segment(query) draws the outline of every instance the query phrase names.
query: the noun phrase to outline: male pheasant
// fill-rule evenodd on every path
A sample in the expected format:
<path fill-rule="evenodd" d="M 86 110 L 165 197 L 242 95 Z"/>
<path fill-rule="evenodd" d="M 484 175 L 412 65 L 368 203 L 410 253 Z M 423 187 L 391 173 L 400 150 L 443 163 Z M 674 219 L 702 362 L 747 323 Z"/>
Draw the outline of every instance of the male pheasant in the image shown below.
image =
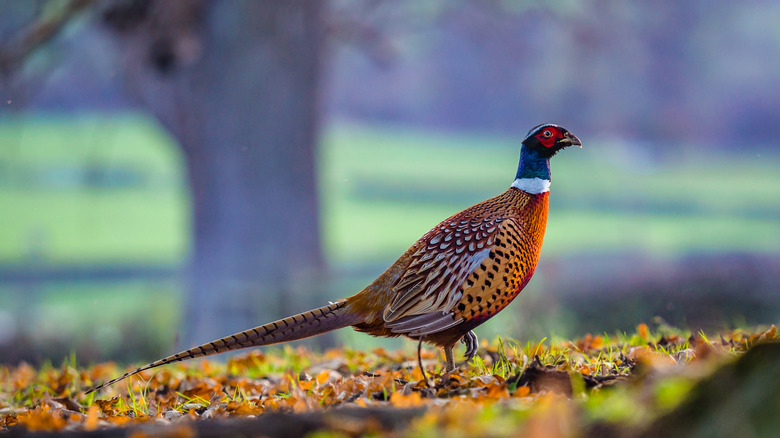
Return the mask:
<path fill-rule="evenodd" d="M 184 351 L 146 365 L 87 391 L 93 392 L 142 371 L 170 363 L 250 347 L 266 345 L 301 339 L 348 326 L 375 336 L 397 337 L 401 335 L 441 347 L 445 351 L 447 371 L 454 370 L 453 348 L 458 339 L 466 344 L 466 360 L 473 358 L 477 349 L 477 338 L 472 330 L 505 308 L 529 282 L 535 270 L 539 257 L 547 221 L 550 180 L 550 158 L 563 148 L 574 145 L 582 146 L 580 140 L 561 126 L 543 123 L 533 128 L 523 140 L 516 178 L 506 192 L 468 208 L 443 221 L 420 238 L 389 268 L 361 292 L 332 304 L 228 336 Z"/>

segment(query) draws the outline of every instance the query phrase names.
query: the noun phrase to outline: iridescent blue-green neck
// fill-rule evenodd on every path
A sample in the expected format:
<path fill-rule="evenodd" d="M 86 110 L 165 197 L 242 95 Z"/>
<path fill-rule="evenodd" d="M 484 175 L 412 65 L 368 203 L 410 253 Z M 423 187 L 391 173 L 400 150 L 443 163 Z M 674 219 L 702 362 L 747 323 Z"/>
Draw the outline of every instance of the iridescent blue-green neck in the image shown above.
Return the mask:
<path fill-rule="evenodd" d="M 520 159 L 516 179 L 527 178 L 537 178 L 550 181 L 551 176 L 549 158 L 542 156 L 535 150 L 523 146 L 521 149 Z"/>

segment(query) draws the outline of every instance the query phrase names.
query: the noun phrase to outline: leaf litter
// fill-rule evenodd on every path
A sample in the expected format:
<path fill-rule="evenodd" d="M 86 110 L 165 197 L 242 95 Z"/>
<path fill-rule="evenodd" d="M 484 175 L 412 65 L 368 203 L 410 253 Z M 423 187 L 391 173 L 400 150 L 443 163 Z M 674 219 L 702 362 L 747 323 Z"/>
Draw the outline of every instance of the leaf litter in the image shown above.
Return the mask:
<path fill-rule="evenodd" d="M 248 351 L 222 363 L 205 359 L 149 370 L 95 394 L 84 396 L 82 390 L 125 371 L 111 361 L 80 369 L 71 358 L 58 367 L 0 366 L 0 429 L 6 431 L 66 431 L 85 432 L 130 427 L 153 434 L 156 428 L 206 436 L 201 426 L 210 422 L 224 426 L 240 419 L 289 419 L 288 427 L 302 427 L 311 421 L 312 429 L 348 436 L 389 433 L 460 436 L 506 436 L 583 436 L 583 430 L 598 430 L 603 425 L 640 430 L 679 405 L 694 385 L 721 366 L 735 360 L 757 343 L 778 341 L 776 327 L 718 333 L 711 339 L 703 333 L 692 334 L 660 324 L 655 332 L 641 323 L 633 334 L 587 335 L 580 339 L 520 344 L 512 340 L 482 341 L 477 357 L 448 374 L 443 369 L 443 361 L 434 349 L 423 349 L 423 363 L 429 378 L 426 382 L 417 365 L 416 353 L 378 349 L 369 352 L 337 348 L 317 355 L 304 347 Z"/>

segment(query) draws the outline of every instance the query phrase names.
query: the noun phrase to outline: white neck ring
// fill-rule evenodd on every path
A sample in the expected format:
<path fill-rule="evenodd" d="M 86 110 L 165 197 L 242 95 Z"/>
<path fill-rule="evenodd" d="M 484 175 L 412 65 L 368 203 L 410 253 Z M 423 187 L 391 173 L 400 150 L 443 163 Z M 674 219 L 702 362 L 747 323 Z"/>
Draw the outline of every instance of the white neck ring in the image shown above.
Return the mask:
<path fill-rule="evenodd" d="M 518 178 L 514 180 L 511 186 L 519 189 L 531 194 L 538 194 L 542 193 L 549 192 L 550 188 L 550 180 L 546 179 L 536 178 Z"/>

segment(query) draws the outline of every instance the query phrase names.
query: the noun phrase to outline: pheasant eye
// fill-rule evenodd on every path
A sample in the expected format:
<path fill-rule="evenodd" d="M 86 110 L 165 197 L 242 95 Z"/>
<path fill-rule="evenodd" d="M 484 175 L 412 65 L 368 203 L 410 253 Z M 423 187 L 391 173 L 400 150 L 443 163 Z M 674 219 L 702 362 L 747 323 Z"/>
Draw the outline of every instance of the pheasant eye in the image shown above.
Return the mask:
<path fill-rule="evenodd" d="M 552 137 L 553 134 L 551 130 L 548 129 L 543 132 L 543 136 L 546 138 L 548 138 Z"/>

